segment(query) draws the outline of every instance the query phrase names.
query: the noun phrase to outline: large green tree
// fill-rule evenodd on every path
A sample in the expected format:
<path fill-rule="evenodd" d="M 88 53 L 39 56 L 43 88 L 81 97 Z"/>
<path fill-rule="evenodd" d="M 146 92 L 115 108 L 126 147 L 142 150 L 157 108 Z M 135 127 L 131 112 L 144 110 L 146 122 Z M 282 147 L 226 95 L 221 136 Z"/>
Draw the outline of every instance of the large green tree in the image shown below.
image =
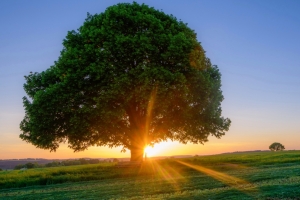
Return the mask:
<path fill-rule="evenodd" d="M 28 96 L 23 98 L 25 110 L 25 116 L 20 125 L 22 131 L 20 138 L 40 148 L 55 151 L 61 142 L 66 142 L 75 151 L 82 151 L 93 145 L 113 147 L 122 146 L 124 150 L 129 149 L 131 153 L 131 161 L 138 161 L 142 159 L 145 146 L 154 144 L 169 139 L 179 141 L 183 143 L 205 143 L 210 134 L 219 138 L 229 129 L 230 120 L 221 117 L 221 103 L 223 99 L 221 88 L 221 75 L 217 67 L 212 65 L 205 52 L 196 38 L 196 33 L 192 30 L 186 24 L 172 16 L 144 5 L 134 4 L 123 3 L 108 7 L 104 13 L 93 15 L 88 15 L 83 25 L 76 31 L 69 31 L 63 42 L 64 47 L 60 56 L 53 66 L 40 73 L 32 73 L 25 77 L 26 81 L 24 88 Z"/>

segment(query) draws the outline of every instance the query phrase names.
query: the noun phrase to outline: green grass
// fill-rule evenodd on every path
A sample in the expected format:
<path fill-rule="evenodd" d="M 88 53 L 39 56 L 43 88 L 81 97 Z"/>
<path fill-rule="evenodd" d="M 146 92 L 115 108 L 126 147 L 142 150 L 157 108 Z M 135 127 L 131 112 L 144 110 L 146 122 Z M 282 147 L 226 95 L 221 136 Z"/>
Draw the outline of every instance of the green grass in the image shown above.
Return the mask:
<path fill-rule="evenodd" d="M 178 160 L 186 164 L 181 164 L 174 159 L 169 159 L 147 162 L 142 165 L 141 168 L 116 168 L 114 163 L 77 166 L 45 168 L 20 171 L 0 171 L 0 199 L 119 199 L 271 199 L 300 199 L 300 151 L 286 151 L 284 152 L 269 152 L 226 154 L 221 155 L 196 157 Z"/>

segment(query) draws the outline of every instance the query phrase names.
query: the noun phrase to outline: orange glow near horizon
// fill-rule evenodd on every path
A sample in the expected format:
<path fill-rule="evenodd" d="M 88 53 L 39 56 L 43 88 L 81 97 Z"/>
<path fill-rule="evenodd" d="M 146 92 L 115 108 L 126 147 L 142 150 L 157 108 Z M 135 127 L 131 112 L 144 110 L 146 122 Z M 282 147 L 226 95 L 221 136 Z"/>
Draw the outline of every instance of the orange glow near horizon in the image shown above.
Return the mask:
<path fill-rule="evenodd" d="M 68 148 L 67 144 L 61 144 L 56 152 L 50 152 L 47 150 L 39 149 L 32 145 L 28 143 L 20 142 L 20 138 L 13 139 L 11 143 L 7 142 L 0 146 L 0 159 L 11 159 L 34 158 L 57 159 L 82 158 L 130 158 L 130 151 L 128 150 L 124 153 L 121 152 L 122 147 L 115 148 L 101 147 L 97 147 L 93 146 L 84 151 L 80 152 L 73 152 L 73 149 Z M 204 145 L 200 144 L 181 144 L 178 142 L 173 142 L 169 141 L 163 142 L 156 144 L 152 147 L 147 147 L 145 152 L 147 152 L 147 157 L 165 156 L 188 155 L 207 155 L 218 154 L 228 152 L 241 151 L 262 149 L 261 150 L 267 149 L 262 145 L 260 146 L 254 146 L 251 148 L 244 149 L 245 143 L 231 143 L 227 141 L 227 138 L 224 138 L 224 140 L 212 139 Z"/>
<path fill-rule="evenodd" d="M 240 138 L 236 138 L 236 134 L 228 134 L 220 139 L 209 137 L 209 141 L 203 145 L 201 144 L 181 144 L 178 142 L 167 141 L 155 144 L 153 148 L 148 146 L 147 151 L 147 157 L 165 156 L 188 155 L 210 155 L 224 153 L 228 152 L 262 150 L 268 150 L 268 147 L 274 139 L 270 140 L 269 138 L 257 141 L 255 138 L 246 140 L 241 140 Z M 124 153 L 121 152 L 122 147 L 113 148 L 93 146 L 82 152 L 73 152 L 73 150 L 69 148 L 67 144 L 61 144 L 57 151 L 51 153 L 47 150 L 39 149 L 32 145 L 24 142 L 16 135 L 10 134 L 9 136 L 0 141 L 2 142 L 0 149 L 0 159 L 11 159 L 34 158 L 57 159 L 82 158 L 130 158 L 130 151 L 128 150 Z M 286 150 L 298 149 L 296 144 L 293 146 L 290 144 Z M 289 137 L 285 139 L 287 140 L 282 142 L 284 144 L 288 144 Z"/>

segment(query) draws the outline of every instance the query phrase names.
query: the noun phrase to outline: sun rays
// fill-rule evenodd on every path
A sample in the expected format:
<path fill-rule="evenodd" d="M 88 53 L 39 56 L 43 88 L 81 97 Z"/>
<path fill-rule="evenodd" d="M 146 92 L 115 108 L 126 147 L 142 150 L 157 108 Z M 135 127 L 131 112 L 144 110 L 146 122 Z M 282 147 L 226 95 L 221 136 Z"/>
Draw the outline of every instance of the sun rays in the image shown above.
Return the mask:
<path fill-rule="evenodd" d="M 241 186 L 247 185 L 250 185 L 251 183 L 245 180 L 220 172 L 198 165 L 195 165 L 185 162 L 178 160 L 176 160 L 176 162 L 196 170 L 209 176 L 221 182 L 245 193 L 250 194 L 253 192 L 257 192 L 257 188 L 253 187 L 246 189 Z"/>
<path fill-rule="evenodd" d="M 203 166 L 192 164 L 188 162 L 183 162 L 185 161 L 175 159 L 163 160 L 155 160 L 149 159 L 143 163 L 139 170 L 141 174 L 146 172 L 152 174 L 151 177 L 153 180 L 157 179 L 157 184 L 161 184 L 161 181 L 165 181 L 169 183 L 169 187 L 176 191 L 180 191 L 184 189 L 185 185 L 190 185 L 192 180 L 185 174 L 188 167 L 189 168 L 193 169 L 214 179 L 218 182 L 243 193 L 246 195 L 252 196 L 258 192 L 258 188 L 254 187 L 252 183 L 244 179 L 240 178 L 218 171 Z M 236 168 L 236 166 L 231 166 L 234 164 L 227 163 L 226 166 L 228 165 L 229 167 Z M 202 179 L 206 177 L 200 176 L 199 179 Z M 150 187 L 158 187 L 155 184 Z M 243 166 L 238 168 L 244 168 Z"/>
<path fill-rule="evenodd" d="M 142 173 L 142 171 L 148 170 L 152 172 L 154 176 L 152 176 L 152 178 L 156 177 L 159 180 L 167 181 L 168 182 L 170 187 L 173 187 L 175 191 L 179 191 L 181 188 L 179 182 L 185 182 L 187 181 L 184 177 L 179 171 L 177 166 L 172 165 L 172 163 L 168 162 L 160 162 L 155 160 L 151 160 L 151 159 L 143 163 L 142 167 L 140 169 L 140 173 Z"/>

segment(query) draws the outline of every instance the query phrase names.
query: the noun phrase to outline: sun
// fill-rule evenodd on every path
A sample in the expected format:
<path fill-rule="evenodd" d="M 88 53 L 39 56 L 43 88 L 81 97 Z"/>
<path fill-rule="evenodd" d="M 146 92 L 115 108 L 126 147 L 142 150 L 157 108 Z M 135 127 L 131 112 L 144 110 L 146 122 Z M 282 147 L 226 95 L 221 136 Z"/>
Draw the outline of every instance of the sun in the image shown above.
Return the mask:
<path fill-rule="evenodd" d="M 160 144 L 155 144 L 153 147 L 149 146 L 147 146 L 144 150 L 146 156 L 147 154 L 147 157 L 160 156 L 162 156 L 165 152 L 167 145 L 164 143 L 158 143 Z"/>
<path fill-rule="evenodd" d="M 151 157 L 162 156 L 175 155 L 173 154 L 177 151 L 174 152 L 175 143 L 174 143 L 170 141 L 162 141 L 164 142 L 156 143 L 152 148 L 151 146 L 147 146 L 144 150 L 145 154 L 146 152 L 147 157 Z"/>
<path fill-rule="evenodd" d="M 146 156 L 149 157 L 153 156 L 155 153 L 155 149 L 153 147 L 147 146 L 144 150 Z"/>

